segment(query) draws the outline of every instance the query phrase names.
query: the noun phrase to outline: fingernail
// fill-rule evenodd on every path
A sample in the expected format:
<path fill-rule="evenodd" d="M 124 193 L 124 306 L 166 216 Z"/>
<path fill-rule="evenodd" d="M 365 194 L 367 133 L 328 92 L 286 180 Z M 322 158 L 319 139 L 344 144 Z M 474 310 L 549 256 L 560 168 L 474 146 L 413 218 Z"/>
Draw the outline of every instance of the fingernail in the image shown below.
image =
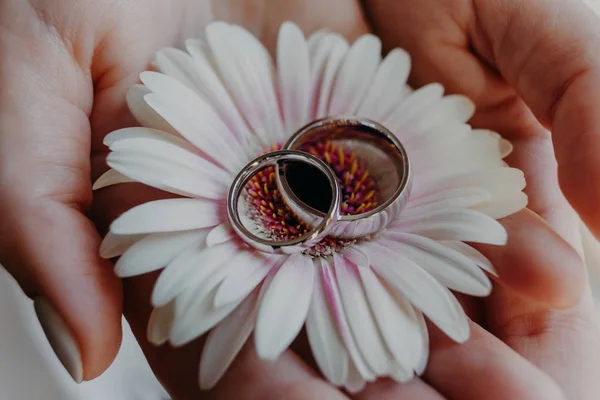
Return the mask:
<path fill-rule="evenodd" d="M 80 351 L 74 335 L 72 331 L 63 318 L 52 304 L 44 297 L 36 297 L 34 300 L 34 306 L 37 317 L 50 344 L 57 357 L 76 383 L 81 383 L 83 379 L 83 368 Z"/>

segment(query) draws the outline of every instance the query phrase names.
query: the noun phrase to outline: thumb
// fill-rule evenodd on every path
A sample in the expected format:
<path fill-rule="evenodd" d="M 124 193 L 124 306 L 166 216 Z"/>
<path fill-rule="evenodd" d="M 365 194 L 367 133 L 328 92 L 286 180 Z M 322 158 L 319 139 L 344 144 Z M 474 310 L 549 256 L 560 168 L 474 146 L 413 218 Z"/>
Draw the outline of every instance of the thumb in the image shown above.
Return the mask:
<path fill-rule="evenodd" d="M 100 239 L 93 225 L 82 213 L 92 199 L 89 172 L 90 131 L 87 115 L 93 100 L 92 83 L 70 54 L 56 29 L 51 29 L 42 23 L 33 9 L 24 2 L 0 13 L 0 23 L 3 27 L 0 51 L 0 183 L 0 261 L 17 280 L 25 292 L 34 299 L 37 314 L 50 343 L 63 364 L 76 381 L 89 380 L 101 374 L 116 356 L 121 340 L 121 289 L 109 263 L 98 256 Z"/>

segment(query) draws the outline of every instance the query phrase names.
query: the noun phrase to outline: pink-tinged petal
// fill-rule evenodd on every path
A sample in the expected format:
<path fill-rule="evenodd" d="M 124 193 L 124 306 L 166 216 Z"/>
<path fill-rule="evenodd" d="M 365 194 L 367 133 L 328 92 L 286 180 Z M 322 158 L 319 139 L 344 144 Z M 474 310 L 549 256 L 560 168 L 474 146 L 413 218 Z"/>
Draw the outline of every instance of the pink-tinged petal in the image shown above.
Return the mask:
<path fill-rule="evenodd" d="M 215 297 L 215 307 L 220 307 L 245 297 L 261 283 L 272 268 L 276 268 L 278 264 L 284 261 L 286 257 L 273 256 L 269 257 L 265 254 L 251 251 L 243 251 L 240 255 L 233 258 L 228 264 L 228 275 L 220 285 Z"/>
<path fill-rule="evenodd" d="M 99 252 L 101 257 L 107 259 L 119 256 L 125 252 L 129 248 L 134 244 L 148 235 L 143 234 L 133 235 L 118 235 L 108 231 L 101 244 Z"/>
<path fill-rule="evenodd" d="M 151 300 L 153 305 L 158 306 L 162 306 L 174 299 L 181 293 L 198 282 L 204 281 L 223 265 L 231 259 L 234 252 L 239 250 L 233 243 L 225 243 L 207 248 L 201 244 L 184 252 L 170 263 L 162 272 L 156 282 L 153 291 Z"/>
<path fill-rule="evenodd" d="M 314 269 L 310 258 L 300 254 L 293 254 L 278 270 L 270 284 L 261 302 L 257 318 L 255 334 L 255 343 L 258 356 L 263 360 L 274 361 L 290 345 L 301 329 L 307 316 L 314 283 Z"/>
<path fill-rule="evenodd" d="M 236 236 L 228 222 L 219 225 L 211 230 L 206 239 L 206 244 L 208 247 L 227 242 L 234 239 Z"/>
<path fill-rule="evenodd" d="M 362 286 L 357 266 L 351 264 L 335 253 L 333 258 L 336 276 L 345 312 L 354 338 L 363 357 L 372 370 L 378 375 L 385 375 L 390 373 L 390 355 L 384 347 L 383 340 L 378 331 Z"/>
<path fill-rule="evenodd" d="M 372 84 L 373 78 L 379 65 L 381 57 L 381 41 L 374 35 L 367 34 L 360 37 L 353 43 L 346 55 L 337 73 L 329 106 L 329 114 L 334 115 L 352 115 L 356 113 L 361 102 L 364 98 Z"/>
<path fill-rule="evenodd" d="M 207 175 L 210 179 L 228 186 L 232 179 L 231 174 L 215 165 L 211 162 L 177 145 L 160 140 L 149 138 L 128 138 L 111 143 L 111 152 L 108 157 L 108 161 L 111 161 L 111 155 L 115 161 L 120 158 L 131 159 L 131 162 L 148 163 L 154 162 L 158 165 L 155 169 L 159 171 L 162 169 L 166 173 L 172 170 L 176 172 L 180 171 L 189 173 L 203 174 Z"/>
<path fill-rule="evenodd" d="M 368 268 L 370 265 L 370 260 L 367 252 L 358 246 L 350 246 L 345 249 L 342 252 L 343 257 L 347 260 L 360 267 Z"/>
<path fill-rule="evenodd" d="M 371 256 L 374 270 L 391 286 L 402 293 L 414 306 L 418 308 L 434 323 L 454 341 L 461 343 L 467 340 L 470 333 L 468 319 L 460 304 L 448 289 L 442 285 L 427 272 L 402 254 L 376 243 L 369 244 L 372 249 Z"/>
<path fill-rule="evenodd" d="M 183 231 L 188 230 L 207 228 L 218 225 L 222 220 L 220 216 L 220 204 L 212 201 L 205 201 L 197 199 L 167 199 L 145 203 L 125 212 L 111 224 L 111 231 L 116 234 L 134 234 Z"/>
<path fill-rule="evenodd" d="M 469 245 L 462 242 L 456 241 L 442 241 L 441 243 L 446 246 L 451 248 L 454 250 L 459 252 L 469 258 L 481 268 L 494 276 L 499 276 L 496 270 L 489 259 L 488 259 L 480 252 Z"/>
<path fill-rule="evenodd" d="M 113 169 L 109 169 L 97 179 L 93 185 L 92 190 L 98 190 L 102 188 L 118 184 L 135 182 L 136 181 L 128 177 Z"/>
<path fill-rule="evenodd" d="M 170 125 L 145 102 L 144 96 L 152 92 L 151 90 L 142 84 L 134 84 L 128 91 L 126 98 L 128 106 L 132 114 L 141 126 L 158 130 L 169 133 L 169 134 L 179 136 L 175 129 Z"/>
<path fill-rule="evenodd" d="M 403 101 L 400 104 L 394 112 L 386 119 L 381 123 L 396 134 L 400 140 L 404 140 L 414 132 L 404 130 L 414 119 L 429 110 L 431 106 L 437 102 L 442 98 L 444 91 L 443 86 L 437 83 L 432 83 L 418 89 L 413 92 Z"/>
<path fill-rule="evenodd" d="M 368 91 L 358 110 L 357 115 L 377 121 L 383 121 L 392 113 L 409 93 L 406 87 L 406 83 L 410 72 L 411 62 L 409 54 L 405 51 L 401 49 L 394 49 L 386 56 L 379 66 L 373 80 L 373 82 Z"/>
<path fill-rule="evenodd" d="M 187 43 L 188 50 L 195 53 L 191 56 L 180 50 L 172 48 L 165 49 L 157 54 L 157 63 L 162 72 L 174 77 L 194 91 L 211 106 L 229 129 L 222 132 L 226 134 L 230 132 L 236 137 L 228 136 L 228 140 L 240 139 L 244 142 L 251 134 L 249 129 L 226 90 L 212 64 L 210 50 L 206 44 L 192 41 Z"/>
<path fill-rule="evenodd" d="M 469 208 L 483 204 L 491 199 L 491 195 L 487 190 L 480 188 L 463 188 L 459 189 L 453 189 L 447 190 L 418 199 L 414 201 L 412 199 L 407 206 L 402 212 L 403 217 L 416 217 L 425 215 L 431 212 L 439 211 L 450 208 Z"/>
<path fill-rule="evenodd" d="M 311 103 L 310 110 L 312 119 L 322 118 L 328 115 L 328 110 L 334 86 L 336 74 L 349 48 L 348 44 L 343 37 L 337 34 L 326 34 L 319 40 L 315 40 L 311 48 Z"/>
<path fill-rule="evenodd" d="M 233 361 L 252 332 L 256 318 L 259 289 L 257 288 L 245 298 L 243 302 L 230 314 L 211 330 L 209 334 L 203 349 L 200 364 L 199 380 L 201 389 L 206 390 L 210 389 L 219 381 Z"/>
<path fill-rule="evenodd" d="M 471 259 L 456 251 L 436 241 L 420 236 L 397 232 L 385 234 L 385 244 L 395 251 L 403 254 L 430 274 L 442 284 L 452 290 L 474 296 L 488 296 L 492 289 L 492 284 L 487 276 Z"/>
<path fill-rule="evenodd" d="M 206 28 L 206 37 L 222 80 L 237 107 L 254 133 L 265 147 L 270 146 L 283 140 L 285 132 L 281 118 L 274 85 L 274 81 L 272 59 L 262 44 L 247 31 L 242 28 L 221 22 L 213 22 Z"/>
<path fill-rule="evenodd" d="M 461 95 L 448 95 L 443 98 L 432 107 L 431 108 L 428 113 L 427 118 L 423 118 L 418 124 L 420 129 L 425 130 L 436 128 L 442 128 L 450 124 L 461 123 L 465 123 L 472 118 L 475 112 L 475 104 L 468 97 Z"/>
<path fill-rule="evenodd" d="M 367 380 L 362 376 L 354 362 L 350 359 L 349 361 L 347 378 L 344 384 L 345 389 L 350 393 L 357 393 L 363 390 L 366 385 Z"/>
<path fill-rule="evenodd" d="M 189 289 L 182 296 L 186 297 L 181 301 L 185 304 L 180 308 L 180 299 L 175 300 L 175 322 L 170 332 L 169 342 L 176 347 L 182 346 L 189 343 L 205 333 L 225 318 L 242 302 L 243 298 L 237 301 L 218 308 L 214 307 L 214 297 L 222 274 L 218 271 L 214 276 L 198 285 L 197 287 Z"/>
<path fill-rule="evenodd" d="M 343 385 L 347 378 L 348 370 L 350 359 L 336 325 L 336 319 L 331 306 L 331 302 L 327 298 L 327 291 L 320 265 L 315 265 L 315 284 L 311 303 L 306 321 L 306 330 L 308 339 L 311 346 L 312 352 L 319 367 L 325 377 L 333 384 L 337 386 Z"/>
<path fill-rule="evenodd" d="M 149 320 L 147 330 L 147 338 L 149 342 L 155 345 L 160 346 L 166 343 L 169 337 L 169 333 L 173 323 L 174 317 L 174 302 L 171 302 L 162 307 L 155 307 L 152 311 Z"/>
<path fill-rule="evenodd" d="M 278 38 L 277 51 L 278 88 L 284 122 L 287 134 L 291 135 L 297 130 L 308 122 L 310 86 L 310 70 L 308 45 L 301 30 L 294 23 L 284 22 L 281 26 Z"/>
<path fill-rule="evenodd" d="M 501 219 L 513 214 L 525 208 L 528 203 L 528 196 L 524 193 L 515 191 L 510 195 L 504 196 L 499 198 L 495 198 L 489 202 L 473 207 L 473 209 L 483 213 L 495 219 Z"/>
<path fill-rule="evenodd" d="M 434 240 L 455 240 L 468 242 L 492 244 L 493 245 L 505 245 L 507 241 L 507 233 L 503 226 L 497 221 L 487 215 L 477 211 L 465 209 L 446 209 L 444 210 L 434 211 L 422 216 L 416 216 L 404 218 L 400 215 L 400 219 L 391 224 L 389 228 L 392 230 L 424 236 Z"/>
<path fill-rule="evenodd" d="M 390 294 L 387 289 L 380 281 L 370 268 L 361 268 L 359 271 L 371 309 L 378 325 L 381 335 L 399 367 L 398 378 L 403 377 L 402 379 L 396 379 L 402 382 L 409 380 L 412 376 L 412 372 L 415 367 L 414 361 L 410 356 L 412 351 L 411 346 L 415 342 L 414 337 L 421 334 L 418 322 L 414 319 L 411 305 L 404 300 L 400 303 L 395 300 Z M 410 374 L 405 374 L 410 371 Z M 401 372 L 405 373 L 403 376 Z"/>
<path fill-rule="evenodd" d="M 187 248 L 205 240 L 208 230 L 194 230 L 189 231 L 170 233 L 158 233 L 149 235 L 136 243 L 132 246 L 120 257 L 115 266 L 115 273 L 122 278 L 143 274 L 163 268 L 169 263 L 179 254 Z"/>
<path fill-rule="evenodd" d="M 171 77 L 160 73 L 145 71 L 140 76 L 141 80 L 154 92 L 143 97 L 148 104 L 152 108 L 175 128 L 179 134 L 187 139 L 205 155 L 210 157 L 228 170 L 233 171 L 240 168 L 240 159 L 246 154 L 246 150 L 240 143 L 235 135 L 230 131 L 221 118 L 209 104 L 190 89 Z"/>

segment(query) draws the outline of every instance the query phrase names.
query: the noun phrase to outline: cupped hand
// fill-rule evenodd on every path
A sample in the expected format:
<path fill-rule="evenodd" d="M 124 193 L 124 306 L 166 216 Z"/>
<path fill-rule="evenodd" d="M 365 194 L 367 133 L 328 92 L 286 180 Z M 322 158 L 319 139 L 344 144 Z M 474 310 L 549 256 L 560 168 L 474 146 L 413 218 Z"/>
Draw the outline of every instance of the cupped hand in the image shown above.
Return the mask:
<path fill-rule="evenodd" d="M 592 227 L 600 227 L 593 205 L 600 191 L 594 175 L 598 173 L 592 156 L 600 125 L 593 106 L 600 105 L 599 59 L 594 59 L 594 41 L 599 39 L 595 21 L 576 2 L 503 0 L 494 2 L 449 0 L 355 2 L 350 0 L 266 2 L 138 1 L 121 2 L 5 1 L 0 3 L 0 208 L 0 259 L 30 296 L 38 298 L 39 309 L 54 308 L 66 324 L 80 355 L 80 370 L 76 361 L 62 359 L 77 379 L 93 379 L 113 360 L 120 338 L 121 290 L 109 264 L 98 257 L 99 236 L 86 215 L 91 199 L 91 182 L 105 169 L 102 138 L 112 130 L 136 124 L 125 105 L 125 94 L 158 49 L 200 36 L 206 23 L 213 19 L 225 19 L 246 26 L 273 50 L 279 23 L 288 19 L 297 22 L 306 33 L 322 28 L 340 32 L 350 39 L 374 29 L 388 49 L 400 45 L 413 55 L 412 83 L 418 85 L 438 80 L 452 92 L 465 93 L 476 101 L 480 110 L 472 124 L 497 130 L 516 146 L 509 162 L 527 173 L 531 208 L 503 221 L 511 239 L 506 249 L 484 249 L 502 275 L 492 296 L 486 302 L 463 301 L 474 321 L 472 339 L 464 345 L 455 345 L 433 330 L 430 363 L 424 376 L 404 385 L 383 381 L 371 385 L 355 398 L 477 399 L 482 398 L 587 399 L 599 390 L 592 376 L 600 357 L 600 337 L 594 321 L 591 298 L 581 263 L 568 244 L 579 247 L 578 221 L 559 189 L 551 137 L 546 128 L 552 123 L 564 190 L 575 207 Z M 150 311 L 149 296 L 155 276 L 124 280 L 125 312 L 156 374 L 176 399 L 207 398 L 284 398 L 288 399 L 341 398 L 348 396 L 321 380 L 302 336 L 274 365 L 258 361 L 250 345 L 246 347 L 214 391 L 198 394 L 197 371 L 201 340 L 180 349 L 149 346 L 144 335 Z M 100 190 L 94 199 L 93 219 L 102 233 L 110 221 L 129 207 L 165 195 L 139 185 L 119 186 Z"/>

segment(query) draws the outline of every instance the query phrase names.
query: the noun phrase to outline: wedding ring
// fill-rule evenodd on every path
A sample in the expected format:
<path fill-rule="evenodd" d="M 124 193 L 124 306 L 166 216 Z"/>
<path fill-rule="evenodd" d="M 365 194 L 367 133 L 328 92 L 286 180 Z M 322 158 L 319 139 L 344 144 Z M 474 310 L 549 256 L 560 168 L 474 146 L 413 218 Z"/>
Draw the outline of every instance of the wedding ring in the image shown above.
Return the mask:
<path fill-rule="evenodd" d="M 283 148 L 287 150 L 300 150 L 308 145 L 324 141 L 339 142 L 373 161 L 371 167 L 376 164 L 388 168 L 381 172 L 378 181 L 378 185 L 383 202 L 366 213 L 340 216 L 328 234 L 333 238 L 354 239 L 375 234 L 384 229 L 400 212 L 408 202 L 412 183 L 412 173 L 409 159 L 405 149 L 396 136 L 383 126 L 369 119 L 339 116 L 326 118 L 312 122 L 299 130 L 290 138 Z M 298 198 L 290 187 L 285 174 L 278 170 L 277 177 L 282 196 L 288 205 L 301 219 L 309 224 L 325 216 L 323 212 L 313 208 Z"/>
<path fill-rule="evenodd" d="M 243 168 L 235 178 L 229 190 L 227 201 L 227 212 L 230 223 L 233 229 L 243 241 L 252 247 L 266 253 L 289 254 L 303 251 L 313 246 L 327 236 L 340 217 L 341 191 L 334 172 L 327 164 L 311 154 L 295 150 L 282 150 L 268 153 L 258 157 Z M 327 178 L 331 191 L 331 200 L 329 208 L 326 213 L 322 213 L 311 220 L 314 224 L 308 224 L 311 230 L 303 235 L 293 239 L 279 241 L 253 233 L 248 228 L 243 222 L 240 214 L 241 208 L 240 199 L 249 181 L 262 170 L 270 166 L 274 166 L 278 175 L 285 176 L 289 162 L 298 162 L 307 164 L 316 168 Z"/>

